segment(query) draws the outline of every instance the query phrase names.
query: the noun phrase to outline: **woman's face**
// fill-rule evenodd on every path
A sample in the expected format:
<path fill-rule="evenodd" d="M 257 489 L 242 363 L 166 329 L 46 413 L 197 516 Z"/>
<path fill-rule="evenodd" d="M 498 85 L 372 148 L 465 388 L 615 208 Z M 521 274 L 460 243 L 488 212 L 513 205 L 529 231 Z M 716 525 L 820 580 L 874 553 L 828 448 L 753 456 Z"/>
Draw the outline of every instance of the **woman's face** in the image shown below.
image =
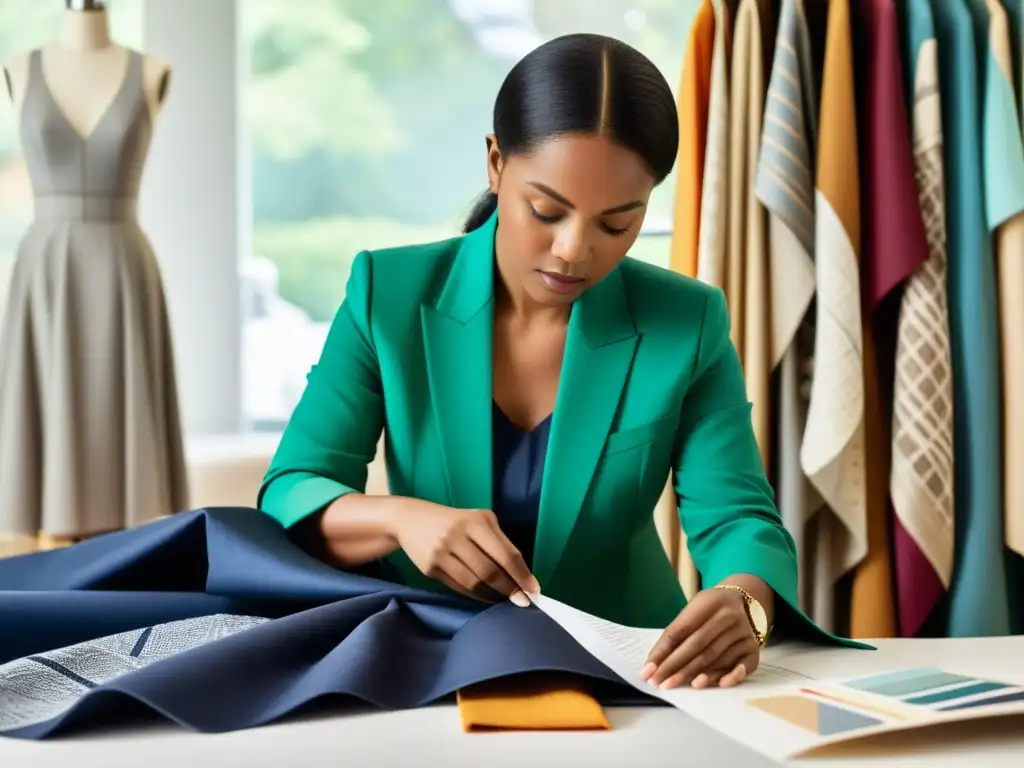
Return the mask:
<path fill-rule="evenodd" d="M 551 306 L 569 304 L 588 288 L 603 279 L 625 257 L 638 235 L 655 181 L 638 155 L 600 135 L 577 135 L 550 140 L 527 154 L 503 157 L 492 136 L 489 142 L 488 169 L 491 191 L 498 195 L 497 257 L 502 275 L 510 285 L 521 284 L 528 297 L 541 304 Z"/>

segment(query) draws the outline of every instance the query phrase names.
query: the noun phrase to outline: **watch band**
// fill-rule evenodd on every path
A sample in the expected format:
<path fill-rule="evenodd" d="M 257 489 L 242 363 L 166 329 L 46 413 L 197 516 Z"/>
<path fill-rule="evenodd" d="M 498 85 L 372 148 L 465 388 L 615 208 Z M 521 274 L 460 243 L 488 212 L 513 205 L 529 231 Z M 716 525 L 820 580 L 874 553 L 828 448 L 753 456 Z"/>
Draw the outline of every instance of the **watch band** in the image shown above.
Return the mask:
<path fill-rule="evenodd" d="M 757 627 L 751 614 L 751 605 L 756 604 L 764 615 L 764 610 L 759 601 L 743 588 L 732 584 L 719 584 L 712 587 L 715 589 L 723 589 L 735 591 L 741 594 L 744 599 L 747 618 L 756 641 L 759 647 L 763 647 L 766 643 L 771 630 L 770 624 L 765 632 L 760 631 Z"/>

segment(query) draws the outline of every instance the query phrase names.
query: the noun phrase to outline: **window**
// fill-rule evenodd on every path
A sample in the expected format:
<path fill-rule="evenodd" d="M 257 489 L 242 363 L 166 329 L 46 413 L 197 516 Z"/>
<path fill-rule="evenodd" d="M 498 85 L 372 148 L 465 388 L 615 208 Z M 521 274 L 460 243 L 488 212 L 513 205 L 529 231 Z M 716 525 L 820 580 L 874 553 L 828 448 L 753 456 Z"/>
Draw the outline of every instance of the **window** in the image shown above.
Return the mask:
<path fill-rule="evenodd" d="M 626 40 L 652 58 L 675 89 L 696 0 L 467 0 L 303 0 L 301 13 L 280 0 L 247 0 L 239 6 L 250 67 L 244 102 L 251 159 L 253 214 L 252 253 L 242 254 L 241 273 L 244 307 L 243 352 L 244 412 L 250 428 L 281 429 L 301 394 L 309 367 L 317 358 L 332 317 L 343 298 L 352 257 L 361 249 L 429 241 L 454 235 L 472 200 L 483 190 L 482 141 L 489 128 L 493 100 L 508 69 L 529 50 L 548 39 L 572 31 L 600 32 Z M 667 264 L 673 182 L 670 178 L 655 192 L 644 235 L 632 255 L 660 264 Z"/>
<path fill-rule="evenodd" d="M 32 190 L 21 155 L 17 118 L 10 106 L 6 84 L 0 76 L 0 318 L 5 302 L 9 280 L 19 242 L 32 217 Z M 11 56 L 46 44 L 58 35 L 65 10 L 62 4 L 37 0 L 1 0 L 0 5 L 0 63 Z M 110 6 L 109 17 L 112 35 L 118 42 L 131 47 L 139 47 L 141 43 L 143 0 L 119 0 Z"/>

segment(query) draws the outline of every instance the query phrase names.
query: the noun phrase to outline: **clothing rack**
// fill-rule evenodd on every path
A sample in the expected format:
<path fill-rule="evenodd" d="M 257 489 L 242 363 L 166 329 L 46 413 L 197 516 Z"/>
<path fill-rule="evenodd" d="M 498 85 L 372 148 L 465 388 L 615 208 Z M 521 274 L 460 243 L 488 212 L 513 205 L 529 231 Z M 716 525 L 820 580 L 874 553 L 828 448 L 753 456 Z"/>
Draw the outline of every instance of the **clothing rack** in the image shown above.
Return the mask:
<path fill-rule="evenodd" d="M 1024 248 L 1024 102 L 1021 91 L 1024 7 L 997 0 L 702 0 L 690 28 L 679 93 L 681 132 L 671 267 L 724 290 L 730 306 L 732 337 L 744 368 L 755 433 L 782 517 L 801 557 L 801 607 L 823 627 L 855 637 L 1004 635 L 1024 632 Z M 685 584 L 695 582 L 684 543 L 666 533 L 662 538 Z"/>

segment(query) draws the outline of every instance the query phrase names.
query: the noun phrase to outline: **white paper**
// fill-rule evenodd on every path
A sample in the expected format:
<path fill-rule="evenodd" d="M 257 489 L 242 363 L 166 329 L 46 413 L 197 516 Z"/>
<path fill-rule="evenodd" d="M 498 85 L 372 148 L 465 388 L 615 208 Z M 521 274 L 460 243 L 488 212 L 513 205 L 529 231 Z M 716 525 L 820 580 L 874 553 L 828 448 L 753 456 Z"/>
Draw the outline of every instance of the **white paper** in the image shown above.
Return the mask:
<path fill-rule="evenodd" d="M 556 622 L 587 651 L 634 688 L 658 698 L 770 758 L 781 760 L 830 744 L 855 740 L 886 731 L 904 730 L 944 721 L 974 719 L 1010 714 L 1024 714 L 1024 700 L 943 712 L 940 704 L 922 705 L 913 703 L 915 694 L 880 695 L 847 686 L 866 677 L 922 667 L 953 669 L 965 679 L 941 684 L 941 676 L 929 690 L 941 692 L 959 689 L 966 692 L 981 679 L 1002 681 L 1000 690 L 956 699 L 961 703 L 982 700 L 989 696 L 1024 694 L 1024 638 L 987 638 L 939 641 L 946 645 L 936 646 L 934 641 L 909 640 L 881 642 L 875 651 L 786 642 L 763 650 L 758 670 L 737 687 L 696 689 L 687 686 L 663 691 L 640 679 L 640 671 L 662 630 L 632 628 L 609 622 L 542 595 L 531 595 L 534 604 Z M 1012 643 L 1014 663 L 1004 655 Z M 1002 666 L 993 667 L 993 659 L 1003 658 Z M 934 668 L 934 676 L 948 673 Z"/>

